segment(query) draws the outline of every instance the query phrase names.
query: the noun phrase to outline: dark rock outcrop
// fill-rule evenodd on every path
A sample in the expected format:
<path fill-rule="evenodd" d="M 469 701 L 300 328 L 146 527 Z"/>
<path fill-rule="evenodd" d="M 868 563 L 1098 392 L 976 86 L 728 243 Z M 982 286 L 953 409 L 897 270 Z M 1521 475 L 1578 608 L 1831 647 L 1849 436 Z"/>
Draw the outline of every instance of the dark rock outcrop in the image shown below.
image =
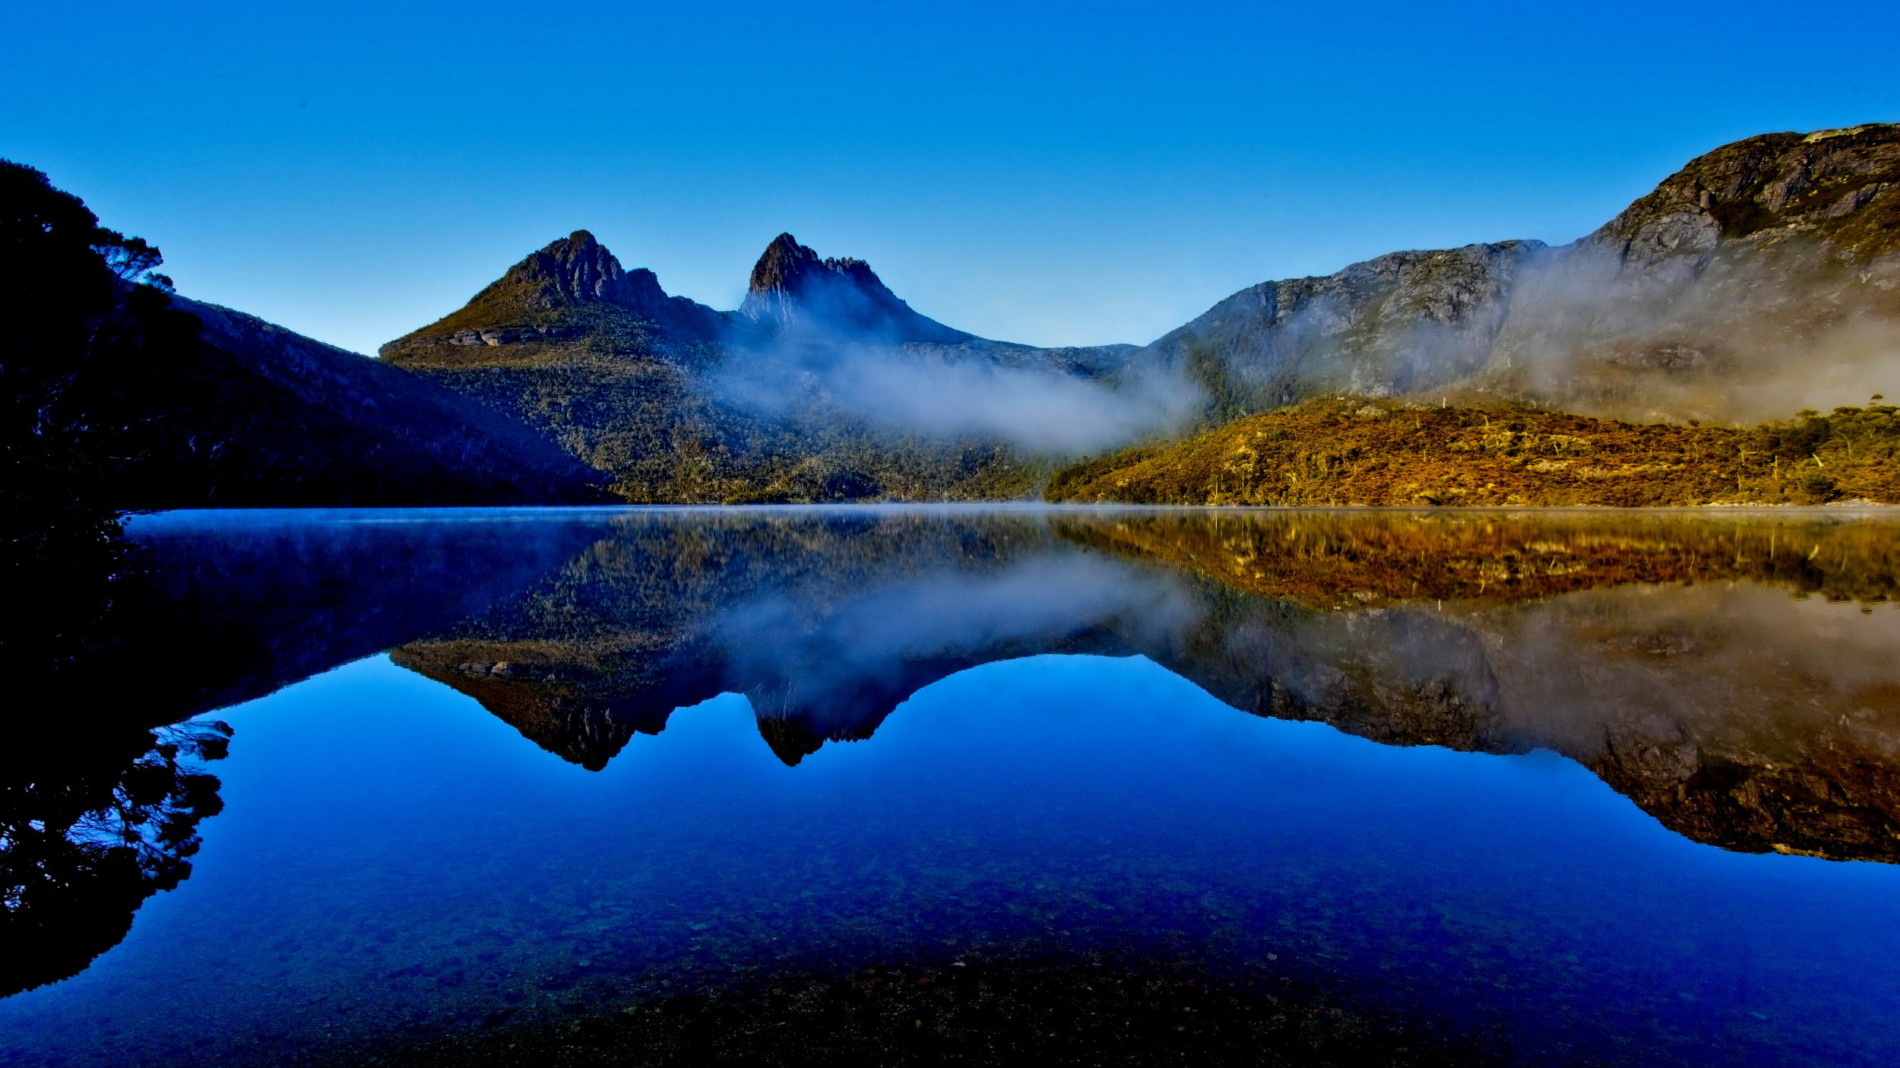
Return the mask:
<path fill-rule="evenodd" d="M 534 294 L 531 301 L 549 309 L 571 304 L 598 301 L 621 304 L 630 307 L 655 308 L 667 298 L 653 274 L 645 269 L 625 272 L 617 259 L 586 230 L 578 230 L 534 253 L 509 270 L 495 286 L 522 288 Z"/>
<path fill-rule="evenodd" d="M 724 336 L 727 317 L 685 298 L 668 296 L 652 271 L 644 268 L 626 271 L 614 255 L 585 230 L 579 230 L 528 256 L 475 299 L 480 303 L 486 295 L 548 311 L 591 303 L 610 304 L 657 322 L 681 340 L 712 341 Z M 576 336 L 580 331 L 571 326 L 556 336 Z"/>
<path fill-rule="evenodd" d="M 525 257 L 453 314 L 381 347 L 380 354 L 391 362 L 417 369 L 468 364 L 468 348 L 495 348 L 507 350 L 478 358 L 517 362 L 542 356 L 563 357 L 598 351 L 638 356 L 662 353 L 679 358 L 694 347 L 725 340 L 734 330 L 733 318 L 682 297 L 669 296 L 649 269 L 625 270 L 617 258 L 587 230 L 578 230 Z"/>
<path fill-rule="evenodd" d="M 810 248 L 799 244 L 791 234 L 783 233 L 773 240 L 752 269 L 746 298 L 737 313 L 776 335 L 815 341 L 843 341 L 886 343 L 919 342 L 952 345 L 976 340 L 973 335 L 947 327 L 914 311 L 882 282 L 865 261 L 851 258 L 821 258 Z"/>

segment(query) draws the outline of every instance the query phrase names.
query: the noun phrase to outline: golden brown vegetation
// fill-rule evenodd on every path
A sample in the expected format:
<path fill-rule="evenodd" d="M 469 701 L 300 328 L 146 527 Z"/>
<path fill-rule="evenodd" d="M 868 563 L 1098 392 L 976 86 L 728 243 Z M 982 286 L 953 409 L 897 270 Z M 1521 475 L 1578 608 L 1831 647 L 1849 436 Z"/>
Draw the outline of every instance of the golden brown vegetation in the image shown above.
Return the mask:
<path fill-rule="evenodd" d="M 1445 407 L 1358 398 L 1328 398 L 1248 417 L 1173 445 L 1144 446 L 1066 468 L 1054 475 L 1045 494 L 1050 500 L 1168 504 L 1461 506 L 1668 506 L 1710 504 L 1819 504 L 1846 499 L 1900 504 L 1900 408 L 1877 403 L 1747 428 L 1622 422 L 1519 406 Z"/>

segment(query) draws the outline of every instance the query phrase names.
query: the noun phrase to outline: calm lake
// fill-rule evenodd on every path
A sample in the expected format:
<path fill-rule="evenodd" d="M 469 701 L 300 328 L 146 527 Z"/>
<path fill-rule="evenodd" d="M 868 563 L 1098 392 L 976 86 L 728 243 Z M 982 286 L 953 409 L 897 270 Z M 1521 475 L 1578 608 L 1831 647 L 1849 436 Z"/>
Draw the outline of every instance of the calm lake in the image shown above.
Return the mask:
<path fill-rule="evenodd" d="M 502 1045 L 636 1043 L 650 1006 L 773 1005 L 833 1037 L 858 1008 L 801 1009 L 801 990 L 873 1001 L 907 1031 L 953 1048 L 993 990 L 1067 984 L 1051 1007 L 1104 985 L 1220 992 L 1176 998 L 1153 1034 L 1233 1035 L 1260 1006 L 1322 1006 L 1325 1019 L 1509 1063 L 1895 1065 L 1900 1047 L 1900 518 L 1845 514 L 1215 512 L 1105 509 L 860 507 L 175 513 L 137 518 L 128 529 L 140 570 L 85 662 L 20 717 L 39 724 L 0 767 L 0 1065 L 289 1064 L 489 1055 Z M 1092 1025 L 1047 1007 L 1049 1034 Z M 1124 990 L 1100 1005 L 1148 1005 Z"/>

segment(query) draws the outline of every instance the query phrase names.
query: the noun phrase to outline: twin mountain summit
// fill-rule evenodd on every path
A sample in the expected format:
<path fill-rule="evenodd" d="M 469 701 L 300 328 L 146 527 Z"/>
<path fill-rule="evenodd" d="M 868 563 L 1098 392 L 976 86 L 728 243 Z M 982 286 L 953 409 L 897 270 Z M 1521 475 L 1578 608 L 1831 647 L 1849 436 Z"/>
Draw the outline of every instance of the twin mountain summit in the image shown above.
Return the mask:
<path fill-rule="evenodd" d="M 1149 344 L 1045 348 L 980 338 L 913 310 L 863 260 L 826 258 L 782 233 L 755 263 L 741 307 L 720 311 L 666 292 L 653 271 L 629 268 L 585 230 L 531 253 L 456 311 L 389 343 L 371 361 L 239 313 L 173 296 L 172 305 L 197 319 L 197 343 L 169 351 L 168 388 L 136 416 L 155 426 L 130 462 L 151 476 L 122 481 L 119 506 L 1013 499 L 1256 504 L 1623 504 L 1900 502 L 1899 426 L 1882 390 L 1900 395 L 1900 124 L 1751 137 L 1699 156 L 1593 233 L 1564 246 L 1526 240 L 1387 254 L 1328 275 L 1252 285 Z"/>

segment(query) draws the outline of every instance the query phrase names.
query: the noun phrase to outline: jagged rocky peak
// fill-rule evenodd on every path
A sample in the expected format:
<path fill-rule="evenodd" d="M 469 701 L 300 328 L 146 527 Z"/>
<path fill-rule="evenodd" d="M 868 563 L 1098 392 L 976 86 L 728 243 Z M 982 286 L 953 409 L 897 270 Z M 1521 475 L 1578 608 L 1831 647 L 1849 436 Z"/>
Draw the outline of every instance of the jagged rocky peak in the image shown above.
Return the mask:
<path fill-rule="evenodd" d="M 668 296 L 651 270 L 628 269 L 587 230 L 578 230 L 528 255 L 473 297 L 462 309 L 381 347 L 381 355 L 392 362 L 417 365 L 457 361 L 482 348 L 501 348 L 508 351 L 490 358 L 510 358 L 506 352 L 522 351 L 524 358 L 539 358 L 550 345 L 583 351 L 594 342 L 625 354 L 654 355 L 720 339 L 727 329 L 729 316 L 682 297 Z M 650 323 L 645 327 L 629 326 L 624 311 Z M 508 349 L 526 343 L 529 349 Z"/>
<path fill-rule="evenodd" d="M 815 251 L 798 243 L 793 235 L 787 232 L 779 234 L 766 248 L 751 270 L 747 295 L 791 292 L 800 287 L 805 279 L 824 269 L 824 264 Z"/>
<path fill-rule="evenodd" d="M 974 339 L 969 334 L 945 326 L 914 311 L 882 282 L 867 262 L 853 258 L 823 258 L 788 233 L 781 233 L 769 244 L 751 271 L 747 295 L 738 314 L 772 332 L 834 335 L 892 342 L 929 342 L 953 344 Z"/>
<path fill-rule="evenodd" d="M 556 240 L 511 268 L 498 285 L 527 287 L 533 292 L 532 302 L 545 309 L 590 302 L 605 302 L 648 312 L 663 305 L 667 298 L 652 271 L 642 269 L 626 272 L 616 257 L 587 230 L 577 230 L 567 237 Z"/>
<path fill-rule="evenodd" d="M 781 233 L 768 246 L 751 271 L 748 294 L 777 294 L 798 296 L 839 280 L 844 280 L 867 292 L 881 292 L 901 304 L 865 261 L 853 258 L 820 258 L 814 250 L 800 244 L 791 233 Z"/>

